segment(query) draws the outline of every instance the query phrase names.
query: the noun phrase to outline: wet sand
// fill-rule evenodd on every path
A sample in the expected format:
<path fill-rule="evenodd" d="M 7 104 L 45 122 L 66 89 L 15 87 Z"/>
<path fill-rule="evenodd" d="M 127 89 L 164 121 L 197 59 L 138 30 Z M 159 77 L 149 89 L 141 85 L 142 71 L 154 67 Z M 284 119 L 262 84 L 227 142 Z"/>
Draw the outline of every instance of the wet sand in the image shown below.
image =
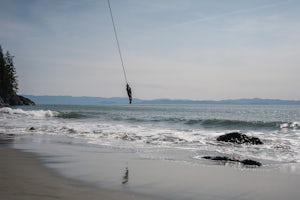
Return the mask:
<path fill-rule="evenodd" d="M 77 145 L 62 142 L 63 138 L 59 138 L 59 143 L 55 142 L 52 137 L 47 139 L 43 135 L 43 139 L 35 137 L 36 141 L 31 139 L 27 140 L 21 139 L 15 140 L 13 145 L 7 145 L 21 150 L 10 149 L 5 143 L 9 143 L 9 137 L 4 143 L 0 143 L 0 197 L 5 200 L 66 199 L 75 200 L 79 199 L 136 200 L 164 199 L 189 200 L 251 200 L 255 199 L 268 200 L 281 199 L 300 200 L 300 174 L 291 172 L 286 172 L 276 169 L 263 168 L 245 169 L 238 168 L 231 166 L 198 164 L 192 164 L 168 160 L 162 160 L 143 157 L 136 152 L 130 151 L 119 151 L 109 147 Z M 185 151 L 178 151 L 171 152 L 177 155 Z"/>
<path fill-rule="evenodd" d="M 124 200 L 135 199 L 150 200 L 155 198 L 140 195 L 121 192 L 111 191 L 100 189 L 91 185 L 85 184 L 81 182 L 67 179 L 44 167 L 34 155 L 30 153 L 25 153 L 18 150 L 11 149 L 6 147 L 0 146 L 0 197 L 4 200 L 49 200 L 57 199 L 66 200 L 95 200 L 93 199 L 113 200 L 126 199 Z"/>

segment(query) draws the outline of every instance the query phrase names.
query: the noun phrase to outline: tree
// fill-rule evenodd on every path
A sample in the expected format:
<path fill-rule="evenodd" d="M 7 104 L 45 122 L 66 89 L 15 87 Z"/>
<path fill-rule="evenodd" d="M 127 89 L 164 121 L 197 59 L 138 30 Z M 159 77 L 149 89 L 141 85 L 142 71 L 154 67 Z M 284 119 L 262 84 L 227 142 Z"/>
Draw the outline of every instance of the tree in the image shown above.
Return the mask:
<path fill-rule="evenodd" d="M 17 95 L 18 87 L 18 83 L 17 78 L 16 71 L 13 60 L 14 56 L 12 56 L 8 50 L 4 56 L 3 51 L 1 45 L 0 46 L 0 106 L 13 105 L 35 105 L 35 103 L 29 99 L 19 95 Z"/>
<path fill-rule="evenodd" d="M 13 57 L 8 50 L 4 56 L 1 46 L 0 47 L 0 96 L 4 98 L 9 98 L 9 96 L 16 94 L 16 93 L 18 89 L 18 85 L 16 71 L 15 67 L 14 66 Z"/>
<path fill-rule="evenodd" d="M 5 62 L 4 54 L 3 53 L 1 45 L 0 48 L 0 97 L 3 97 L 4 95 L 5 82 L 4 79 L 6 78 L 4 78 L 6 73 L 5 66 L 6 65 Z"/>
<path fill-rule="evenodd" d="M 17 93 L 18 88 L 18 84 L 17 79 L 16 70 L 14 66 L 13 57 L 15 56 L 10 55 L 9 51 L 8 50 L 5 56 L 6 66 L 6 67 L 8 79 L 9 91 L 11 93 Z"/>

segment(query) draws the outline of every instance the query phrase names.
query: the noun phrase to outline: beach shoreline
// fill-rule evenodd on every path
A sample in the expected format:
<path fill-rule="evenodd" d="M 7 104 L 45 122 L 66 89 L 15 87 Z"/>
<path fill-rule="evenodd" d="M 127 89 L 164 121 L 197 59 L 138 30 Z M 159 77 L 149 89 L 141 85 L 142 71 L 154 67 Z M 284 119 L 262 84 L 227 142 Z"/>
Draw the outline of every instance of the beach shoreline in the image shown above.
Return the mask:
<path fill-rule="evenodd" d="M 32 200 L 39 199 L 47 200 L 60 199 L 64 200 L 101 199 L 115 200 L 122 199 L 128 200 L 132 199 L 153 200 L 157 198 L 131 193 L 105 190 L 86 183 L 70 179 L 62 176 L 52 170 L 45 167 L 36 155 L 11 148 L 1 144 L 0 147 L 0 158 L 1 156 L 0 165 L 0 195 L 1 199 L 10 200 Z"/>
<path fill-rule="evenodd" d="M 49 142 L 51 137 L 37 137 L 33 140 L 9 137 L 0 144 L 0 177 L 1 181 L 0 186 L 0 196 L 6 199 L 20 199 L 24 200 L 39 199 L 79 199 L 139 199 L 143 200 L 168 199 L 188 199 L 192 200 L 201 198 L 205 200 L 232 199 L 246 200 L 251 199 L 278 199 L 299 200 L 300 194 L 298 187 L 300 180 L 300 175 L 291 173 L 284 173 L 276 169 L 255 168 L 251 169 L 222 165 L 199 165 L 169 160 L 162 160 L 142 157 L 134 151 L 119 151 L 110 147 L 70 145 L 66 144 L 58 144 L 53 141 Z M 123 183 L 127 171 L 127 182 Z M 62 149 L 65 153 L 61 153 Z"/>

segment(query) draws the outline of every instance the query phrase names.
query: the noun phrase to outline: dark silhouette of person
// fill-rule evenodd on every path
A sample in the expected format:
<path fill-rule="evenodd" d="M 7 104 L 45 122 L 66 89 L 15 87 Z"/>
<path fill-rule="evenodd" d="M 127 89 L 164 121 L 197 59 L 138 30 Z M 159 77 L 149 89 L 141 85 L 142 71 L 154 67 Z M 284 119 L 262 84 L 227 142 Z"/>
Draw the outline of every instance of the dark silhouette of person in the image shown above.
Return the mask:
<path fill-rule="evenodd" d="M 133 103 L 132 102 L 132 92 L 130 87 L 128 83 L 126 86 L 126 89 L 129 100 L 129 104 Z"/>

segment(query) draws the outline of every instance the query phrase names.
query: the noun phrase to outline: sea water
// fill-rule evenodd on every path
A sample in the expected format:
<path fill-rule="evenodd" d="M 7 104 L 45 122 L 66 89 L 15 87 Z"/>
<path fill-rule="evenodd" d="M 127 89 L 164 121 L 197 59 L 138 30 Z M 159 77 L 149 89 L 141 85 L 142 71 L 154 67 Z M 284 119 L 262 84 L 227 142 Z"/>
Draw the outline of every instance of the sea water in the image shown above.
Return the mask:
<path fill-rule="evenodd" d="M 229 199 L 276 199 L 299 199 L 299 193 L 297 188 L 300 172 L 300 105 L 94 105 L 39 105 L 26 107 L 0 107 L 0 145 L 9 145 L 15 148 L 37 154 L 44 164 L 64 176 L 106 189 L 112 190 L 145 194 L 166 199 Z M 263 145 L 232 144 L 217 141 L 217 137 L 230 132 L 238 132 L 261 139 Z M 246 166 L 236 162 L 220 162 L 203 159 L 203 156 L 226 156 L 237 160 L 250 159 L 263 163 L 261 167 Z"/>
<path fill-rule="evenodd" d="M 169 159 L 191 163 L 212 164 L 201 157 L 206 156 L 227 156 L 239 159 L 253 159 L 260 162 L 265 166 L 276 166 L 289 163 L 300 163 L 300 106 L 296 105 L 93 105 L 40 105 L 27 107 L 0 107 L 0 133 L 20 138 L 24 137 L 37 138 L 43 136 L 51 136 L 53 141 L 60 141 L 64 136 L 73 145 L 80 143 L 80 145 L 106 146 L 124 151 L 138 151 L 140 156 L 149 159 Z M 263 141 L 264 145 L 237 145 L 223 143 L 216 141 L 217 136 L 231 132 L 240 132 L 250 136 L 258 137 Z M 172 150 L 183 150 L 188 153 L 183 156 L 173 154 Z M 165 151 L 157 151 L 162 148 Z"/>

